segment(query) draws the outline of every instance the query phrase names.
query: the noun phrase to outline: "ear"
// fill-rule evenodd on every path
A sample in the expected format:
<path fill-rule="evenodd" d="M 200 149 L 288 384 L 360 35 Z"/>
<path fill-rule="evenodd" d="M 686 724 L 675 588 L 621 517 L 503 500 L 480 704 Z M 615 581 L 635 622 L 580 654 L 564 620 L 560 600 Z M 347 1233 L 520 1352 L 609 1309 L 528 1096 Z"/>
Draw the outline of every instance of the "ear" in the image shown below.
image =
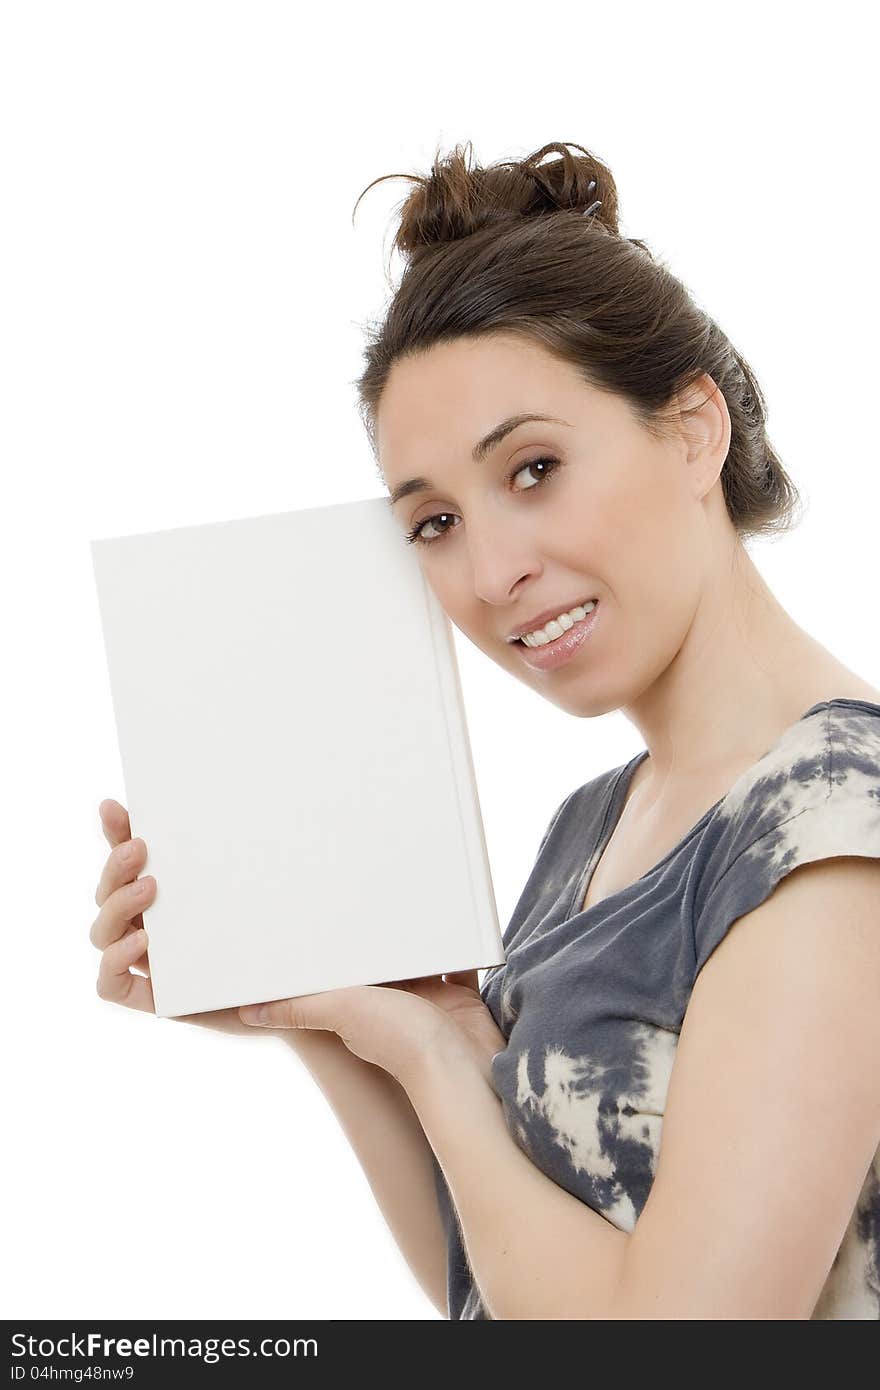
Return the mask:
<path fill-rule="evenodd" d="M 680 430 L 687 449 L 687 463 L 695 498 L 702 500 L 718 480 L 729 451 L 731 434 L 731 421 L 726 401 L 719 387 L 708 373 L 704 373 L 688 390 L 678 395 Z"/>

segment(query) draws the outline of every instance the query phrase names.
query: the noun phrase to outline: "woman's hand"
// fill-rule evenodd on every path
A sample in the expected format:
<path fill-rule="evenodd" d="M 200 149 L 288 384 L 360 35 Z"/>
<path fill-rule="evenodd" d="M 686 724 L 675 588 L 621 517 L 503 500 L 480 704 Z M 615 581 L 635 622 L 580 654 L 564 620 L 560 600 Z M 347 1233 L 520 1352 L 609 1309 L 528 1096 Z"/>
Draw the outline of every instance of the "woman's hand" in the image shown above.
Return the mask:
<path fill-rule="evenodd" d="M 243 1007 L 239 1013 L 246 1025 L 330 1030 L 338 1035 L 353 1054 L 384 1069 L 404 1085 L 430 1050 L 440 1045 L 457 1048 L 464 1064 L 473 1064 L 491 1082 L 491 1058 L 506 1047 L 506 1040 L 479 995 L 476 970 L 373 985 L 348 987 Z"/>
<path fill-rule="evenodd" d="M 100 804 L 99 812 L 104 836 L 112 848 L 103 868 L 95 896 L 100 911 L 90 928 L 90 942 L 102 952 L 96 988 L 100 998 L 133 1009 L 156 1013 L 149 971 L 143 913 L 153 901 L 157 884 L 152 876 L 137 877 L 146 860 L 147 848 L 143 839 L 132 839 L 128 813 L 120 803 L 108 798 Z M 255 1036 L 254 1031 L 243 1023 L 236 1007 L 182 1016 L 177 1020 L 241 1036 Z"/>
<path fill-rule="evenodd" d="M 379 1065 L 399 1079 L 440 1038 L 460 1044 L 464 1055 L 488 1075 L 491 1057 L 507 1045 L 479 994 L 476 970 L 367 986 L 360 986 L 274 1001 L 262 1030 L 270 1033 L 297 1028 L 335 1031 L 353 1054 Z M 91 927 L 89 940 L 102 953 L 96 988 L 101 999 L 155 1014 L 143 914 L 153 901 L 157 885 L 153 876 L 137 877 L 148 855 L 143 839 L 132 839 L 128 812 L 117 802 L 108 798 L 99 808 L 103 832 L 111 847 L 94 898 L 100 910 Z M 255 1037 L 255 1005 L 246 1009 L 231 1008 L 181 1016 L 179 1021 L 238 1035 Z"/>

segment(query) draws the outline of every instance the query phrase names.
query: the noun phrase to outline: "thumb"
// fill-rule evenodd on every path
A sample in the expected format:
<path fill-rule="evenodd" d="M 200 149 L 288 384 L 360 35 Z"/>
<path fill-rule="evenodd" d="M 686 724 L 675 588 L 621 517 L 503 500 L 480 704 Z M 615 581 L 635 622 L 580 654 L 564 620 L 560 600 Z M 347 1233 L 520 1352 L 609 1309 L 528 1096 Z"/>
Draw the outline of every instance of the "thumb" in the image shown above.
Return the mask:
<path fill-rule="evenodd" d="M 260 1004 L 253 1004 L 240 1007 L 238 1011 L 240 1019 L 244 1024 L 282 1028 L 305 1028 L 321 1026 L 315 1017 L 314 996 L 301 996 L 294 998 L 282 999 Z"/>

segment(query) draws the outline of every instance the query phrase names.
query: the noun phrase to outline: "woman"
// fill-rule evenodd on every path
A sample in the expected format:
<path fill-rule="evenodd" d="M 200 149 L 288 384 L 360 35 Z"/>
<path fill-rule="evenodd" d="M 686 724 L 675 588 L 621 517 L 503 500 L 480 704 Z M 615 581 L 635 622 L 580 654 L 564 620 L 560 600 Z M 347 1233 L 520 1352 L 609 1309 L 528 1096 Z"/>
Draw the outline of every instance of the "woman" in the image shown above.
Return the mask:
<path fill-rule="evenodd" d="M 504 938 L 507 960 L 477 985 L 476 973 L 320 993 L 195 1019 L 248 1032 L 255 1024 L 294 1040 L 351 1138 L 401 1249 L 435 1305 L 452 1319 L 873 1318 L 880 1316 L 880 1081 L 880 691 L 845 667 L 786 614 L 749 558 L 744 541 L 790 527 L 798 496 L 766 437 L 763 396 L 745 360 L 643 243 L 619 236 L 615 185 L 608 167 L 583 147 L 552 143 L 522 161 L 472 168 L 458 148 L 409 194 L 395 243 L 410 262 L 368 353 L 359 401 L 394 515 L 451 621 L 507 672 L 579 719 L 621 708 L 646 741 L 639 755 L 571 792 L 554 813 Z M 92 941 L 103 951 L 98 991 L 106 999 L 151 1009 L 139 916 L 155 888 L 130 896 L 145 850 L 117 803 L 103 803 L 105 833 L 115 848 L 102 875 Z"/>

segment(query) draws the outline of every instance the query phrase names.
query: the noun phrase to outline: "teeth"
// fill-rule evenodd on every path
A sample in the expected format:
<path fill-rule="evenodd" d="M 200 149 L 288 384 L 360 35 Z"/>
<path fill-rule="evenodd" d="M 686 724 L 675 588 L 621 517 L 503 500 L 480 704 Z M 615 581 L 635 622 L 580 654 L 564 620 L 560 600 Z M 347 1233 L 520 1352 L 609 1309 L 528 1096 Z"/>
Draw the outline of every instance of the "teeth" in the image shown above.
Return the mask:
<path fill-rule="evenodd" d="M 573 626 L 576 622 L 580 621 L 597 605 L 592 600 L 582 606 L 577 606 L 547 623 L 544 627 L 523 635 L 520 640 L 529 647 L 538 647 L 556 639 Z"/>

